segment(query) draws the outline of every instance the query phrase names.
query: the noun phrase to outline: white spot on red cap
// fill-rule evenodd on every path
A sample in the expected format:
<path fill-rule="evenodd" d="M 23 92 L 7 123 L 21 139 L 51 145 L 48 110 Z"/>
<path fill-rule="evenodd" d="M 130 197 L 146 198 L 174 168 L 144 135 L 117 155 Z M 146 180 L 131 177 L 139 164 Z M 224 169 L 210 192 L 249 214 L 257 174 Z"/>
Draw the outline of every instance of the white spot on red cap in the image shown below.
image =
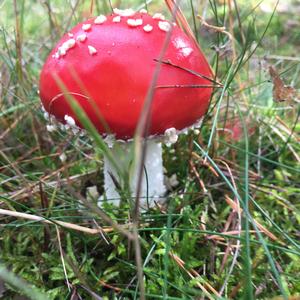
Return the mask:
<path fill-rule="evenodd" d="M 88 45 L 89 54 L 92 55 L 96 54 L 97 52 L 96 48 L 92 47 L 94 46 Z"/>
<path fill-rule="evenodd" d="M 144 26 L 143 29 L 145 32 L 151 32 L 153 30 L 153 26 L 152 26 L 149 24 L 148 24 Z"/>
<path fill-rule="evenodd" d="M 76 43 L 75 39 L 72 38 L 68 40 L 64 43 L 63 42 L 63 47 L 67 49 L 70 49 L 74 47 Z"/>
<path fill-rule="evenodd" d="M 87 23 L 89 24 L 83 24 L 82 26 L 82 30 L 87 31 L 89 31 L 91 28 L 91 24 Z"/>
<path fill-rule="evenodd" d="M 64 118 L 65 122 L 66 120 L 66 125 L 64 126 L 66 130 L 71 129 L 73 133 L 73 134 L 77 134 L 79 130 L 79 129 L 76 124 L 74 119 L 70 116 L 69 115 L 65 115 Z"/>
<path fill-rule="evenodd" d="M 67 50 L 63 47 L 62 46 L 58 48 L 58 50 L 57 54 L 60 56 L 65 56 L 67 52 Z"/>
<path fill-rule="evenodd" d="M 139 12 L 143 14 L 146 14 L 147 12 L 147 10 L 145 9 L 141 9 Z"/>
<path fill-rule="evenodd" d="M 158 23 L 158 27 L 163 31 L 167 32 L 170 31 L 171 27 L 171 24 L 169 22 L 165 21 L 159 21 Z"/>
<path fill-rule="evenodd" d="M 173 127 L 168 129 L 166 129 L 164 134 L 165 138 L 164 140 L 167 146 L 168 146 L 177 142 L 178 138 L 177 130 Z"/>
<path fill-rule="evenodd" d="M 76 39 L 80 42 L 84 42 L 87 38 L 87 35 L 85 34 L 82 34 L 78 35 Z"/>
<path fill-rule="evenodd" d="M 103 15 L 100 15 L 96 17 L 94 21 L 95 24 L 103 24 L 107 19 L 107 17 Z"/>
<path fill-rule="evenodd" d="M 75 39 L 72 38 L 68 40 L 63 43 L 62 46 L 59 47 L 57 52 L 54 55 L 55 58 L 59 58 L 60 56 L 64 56 L 66 55 L 68 50 L 74 47 L 76 43 Z"/>
<path fill-rule="evenodd" d="M 186 43 L 183 39 L 179 38 L 175 38 L 177 39 L 173 40 L 173 43 L 176 48 L 179 49 L 186 47 L 187 47 L 187 44 Z"/>
<path fill-rule="evenodd" d="M 134 15 L 135 13 L 136 12 L 132 9 L 127 9 L 123 10 L 116 8 L 113 9 L 113 10 L 115 14 L 116 14 L 123 17 L 129 17 Z"/>
<path fill-rule="evenodd" d="M 184 57 L 188 57 L 193 51 L 193 50 L 187 42 L 180 38 L 176 38 L 173 42 L 174 45 Z"/>
<path fill-rule="evenodd" d="M 128 18 L 127 23 L 130 27 L 135 27 L 139 26 L 143 24 L 143 20 L 141 19 L 129 19 Z"/>
<path fill-rule="evenodd" d="M 72 127 L 76 125 L 75 121 L 71 116 L 67 115 L 65 115 L 64 118 L 65 122 L 66 120 L 67 125 L 71 126 Z"/>
<path fill-rule="evenodd" d="M 68 33 L 68 35 L 69 37 L 73 37 L 75 35 L 72 33 Z"/>
<path fill-rule="evenodd" d="M 165 16 L 163 14 L 159 13 L 155 13 L 152 18 L 155 19 L 165 20 Z"/>
<path fill-rule="evenodd" d="M 117 23 L 121 22 L 121 16 L 117 15 L 119 16 L 115 16 L 112 20 L 112 22 Z"/>

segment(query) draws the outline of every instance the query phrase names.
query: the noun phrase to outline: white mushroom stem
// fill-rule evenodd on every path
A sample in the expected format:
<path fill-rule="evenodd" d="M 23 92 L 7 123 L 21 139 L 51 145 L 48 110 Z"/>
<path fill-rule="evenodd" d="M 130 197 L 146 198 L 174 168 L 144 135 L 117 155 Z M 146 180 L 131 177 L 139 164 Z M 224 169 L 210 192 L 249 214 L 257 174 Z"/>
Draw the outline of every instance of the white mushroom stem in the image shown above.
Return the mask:
<path fill-rule="evenodd" d="M 129 184 L 133 201 L 135 201 L 137 190 L 138 176 L 140 168 L 140 162 L 134 161 L 133 158 L 133 142 L 121 143 L 115 142 L 111 150 L 111 152 L 119 169 L 118 173 L 111 162 L 107 157 L 104 157 L 104 179 L 105 197 L 100 198 L 99 204 L 101 207 L 101 202 L 106 198 L 107 200 L 115 205 L 119 205 L 120 201 L 120 196 L 116 187 L 115 181 L 122 184 L 122 176 L 119 174 L 123 171 L 129 175 Z M 140 208 L 147 209 L 154 206 L 157 201 L 161 203 L 165 200 L 164 195 L 166 191 L 166 188 L 163 182 L 164 177 L 163 175 L 162 152 L 162 144 L 153 140 L 147 140 L 147 153 L 144 165 L 144 170 L 140 195 Z"/>

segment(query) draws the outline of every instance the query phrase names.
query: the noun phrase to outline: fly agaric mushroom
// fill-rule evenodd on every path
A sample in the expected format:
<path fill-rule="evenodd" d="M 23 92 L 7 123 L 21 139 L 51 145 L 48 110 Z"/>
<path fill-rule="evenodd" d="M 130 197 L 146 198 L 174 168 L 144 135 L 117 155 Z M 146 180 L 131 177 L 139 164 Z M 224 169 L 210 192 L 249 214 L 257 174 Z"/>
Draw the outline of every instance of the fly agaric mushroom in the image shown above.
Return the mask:
<path fill-rule="evenodd" d="M 151 86 L 151 82 L 158 64 L 160 64 L 160 71 L 157 79 L 151 104 L 147 157 L 145 161 L 146 175 L 142 183 L 141 206 L 145 207 L 147 203 L 151 206 L 166 193 L 163 181 L 162 148 L 161 141 L 169 143 L 176 142 L 178 133 L 189 128 L 201 120 L 207 109 L 212 91 L 211 79 L 212 71 L 205 57 L 196 44 L 174 23 L 165 20 L 162 14 L 149 15 L 146 11 L 121 10 L 115 9 L 113 14 L 106 16 L 102 15 L 79 24 L 61 39 L 50 54 L 42 70 L 40 80 L 40 96 L 45 110 L 59 121 L 73 128 L 82 126 L 68 102 L 66 94 L 70 94 L 76 100 L 100 134 L 108 140 L 112 137 L 123 148 L 129 149 L 136 130 L 147 94 Z M 104 157 L 105 189 L 107 200 L 119 198 L 114 179 L 120 178 L 108 159 Z M 125 149 L 125 158 L 119 162 L 123 168 L 129 168 L 130 162 Z M 137 169 L 131 178 L 131 188 L 135 193 L 137 177 Z M 158 61 L 168 34 L 169 42 L 165 50 L 162 60 Z M 57 78 L 64 84 L 67 93 L 62 91 Z M 114 143 L 112 152 L 116 152 Z"/>

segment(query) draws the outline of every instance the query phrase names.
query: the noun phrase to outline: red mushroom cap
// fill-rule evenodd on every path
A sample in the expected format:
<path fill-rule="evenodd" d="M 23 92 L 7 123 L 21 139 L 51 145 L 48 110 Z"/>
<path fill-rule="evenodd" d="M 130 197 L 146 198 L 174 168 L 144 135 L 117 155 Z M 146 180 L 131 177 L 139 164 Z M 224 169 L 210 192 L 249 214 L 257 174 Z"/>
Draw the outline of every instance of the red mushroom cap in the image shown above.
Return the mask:
<path fill-rule="evenodd" d="M 162 16 L 158 14 L 151 16 L 145 12 L 135 13 L 129 10 L 123 11 L 116 10 L 111 16 L 100 16 L 79 24 L 61 39 L 50 54 L 42 70 L 40 81 L 40 96 L 46 111 L 64 123 L 66 115 L 72 117 L 78 126 L 81 126 L 59 85 L 56 76 L 62 81 L 68 91 L 78 102 L 101 134 L 107 133 L 103 124 L 104 119 L 111 131 L 117 138 L 126 140 L 133 137 L 148 90 L 167 34 L 171 31 L 170 41 L 162 61 L 171 63 L 162 63 L 152 102 L 150 134 L 154 135 L 163 134 L 169 128 L 182 129 L 192 125 L 205 114 L 212 91 L 212 87 L 199 87 L 199 85 L 211 85 L 211 81 L 205 78 L 212 77 L 211 69 L 204 56 L 199 49 L 178 26 L 164 20 Z M 103 119 L 96 113 L 97 108 L 100 113 Z"/>

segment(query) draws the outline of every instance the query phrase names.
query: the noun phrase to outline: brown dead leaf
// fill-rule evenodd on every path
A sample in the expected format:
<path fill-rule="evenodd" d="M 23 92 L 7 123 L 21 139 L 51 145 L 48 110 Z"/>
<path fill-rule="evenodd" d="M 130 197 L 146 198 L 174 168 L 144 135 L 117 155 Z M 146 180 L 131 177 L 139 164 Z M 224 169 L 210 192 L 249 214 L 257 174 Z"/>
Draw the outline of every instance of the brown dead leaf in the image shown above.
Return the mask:
<path fill-rule="evenodd" d="M 273 66 L 269 66 L 269 73 L 271 77 L 273 84 L 273 100 L 276 102 L 286 102 L 293 103 L 294 100 L 298 97 L 296 89 L 290 86 L 284 84 L 283 80 L 280 77 L 278 73 L 274 67 Z"/>

